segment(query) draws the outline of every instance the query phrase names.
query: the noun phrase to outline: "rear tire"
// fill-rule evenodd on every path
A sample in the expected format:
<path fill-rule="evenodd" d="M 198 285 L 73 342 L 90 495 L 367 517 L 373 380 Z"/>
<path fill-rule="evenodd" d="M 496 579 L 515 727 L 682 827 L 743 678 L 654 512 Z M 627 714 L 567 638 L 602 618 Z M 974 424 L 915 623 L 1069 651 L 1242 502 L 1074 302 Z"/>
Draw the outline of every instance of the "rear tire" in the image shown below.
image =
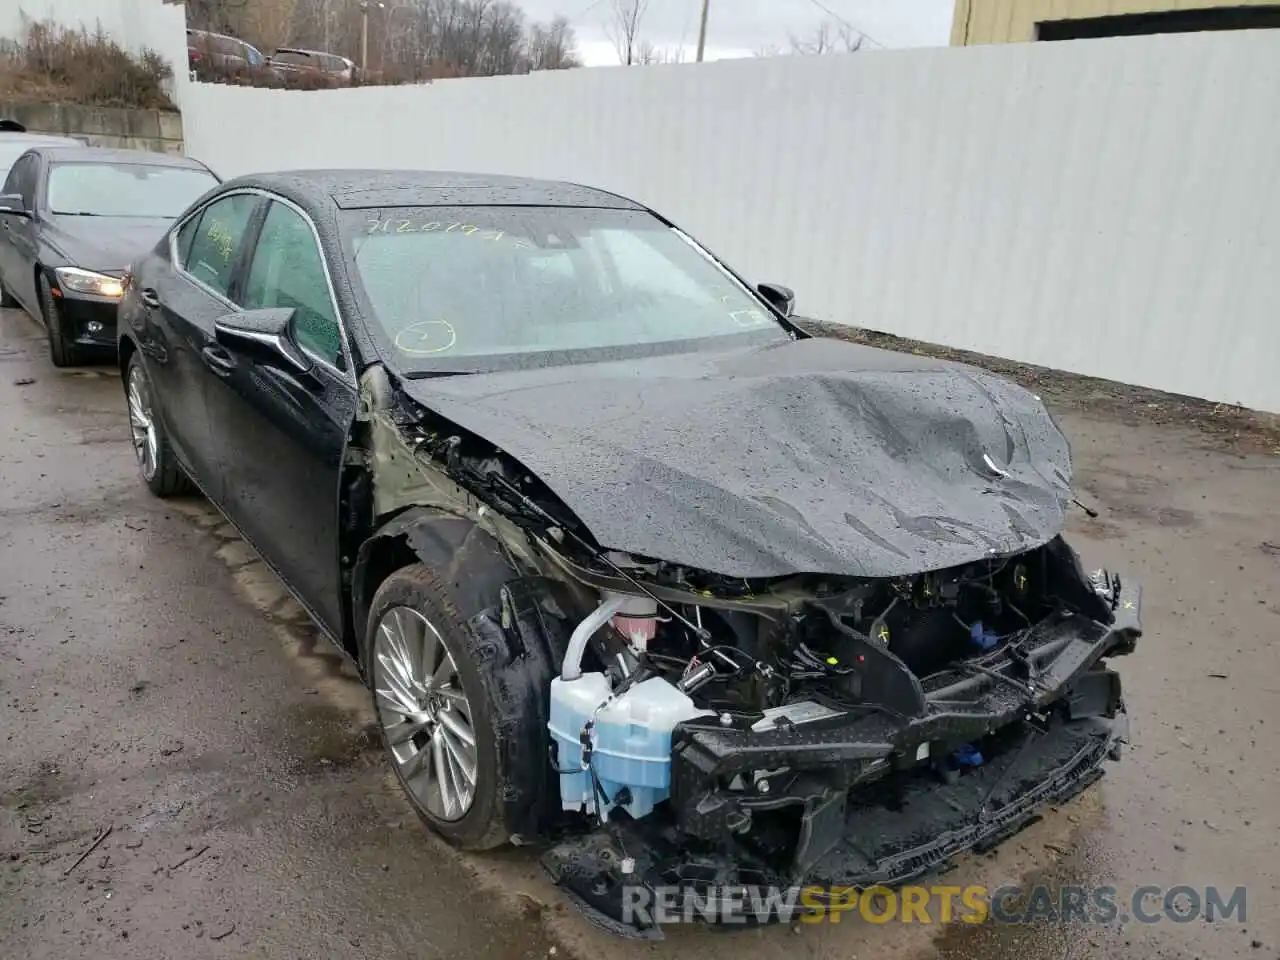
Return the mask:
<path fill-rule="evenodd" d="M 154 495 L 163 499 L 191 492 L 192 485 L 170 448 L 163 426 L 155 411 L 149 379 L 139 353 L 135 352 L 129 358 L 125 380 L 131 438 L 144 482 Z"/>
<path fill-rule="evenodd" d="M 52 287 L 46 274 L 41 270 L 39 282 L 39 302 L 42 319 L 46 327 L 51 361 L 55 367 L 64 368 L 78 365 L 83 362 L 82 350 L 68 341 L 63 331 L 61 309 L 52 293 Z"/>
<path fill-rule="evenodd" d="M 386 750 L 393 769 L 412 805 L 427 825 L 454 846 L 466 850 L 490 850 L 509 840 L 500 785 L 516 772 L 502 770 L 495 731 L 506 728 L 489 684 L 486 662 L 489 657 L 463 619 L 449 587 L 432 569 L 419 562 L 396 571 L 383 582 L 372 599 L 367 623 L 364 652 L 373 700 Z M 423 664 L 415 675 L 398 684 L 397 651 L 405 651 L 405 662 Z M 431 645 L 438 640 L 453 666 L 431 670 Z M 450 785 L 464 784 L 461 794 L 466 806 L 442 799 Z M 468 731 L 474 740 L 473 750 L 460 750 Z M 461 737 L 455 735 L 461 718 L 467 721 Z M 415 613 L 426 626 L 415 635 L 419 625 Z M 405 736 L 414 727 L 422 728 L 412 737 Z M 467 781 L 467 771 L 474 771 L 474 783 Z M 405 647 L 404 638 L 417 647 Z"/>
<path fill-rule="evenodd" d="M 0 308 L 14 308 L 18 306 L 17 302 L 4 287 L 0 282 Z"/>

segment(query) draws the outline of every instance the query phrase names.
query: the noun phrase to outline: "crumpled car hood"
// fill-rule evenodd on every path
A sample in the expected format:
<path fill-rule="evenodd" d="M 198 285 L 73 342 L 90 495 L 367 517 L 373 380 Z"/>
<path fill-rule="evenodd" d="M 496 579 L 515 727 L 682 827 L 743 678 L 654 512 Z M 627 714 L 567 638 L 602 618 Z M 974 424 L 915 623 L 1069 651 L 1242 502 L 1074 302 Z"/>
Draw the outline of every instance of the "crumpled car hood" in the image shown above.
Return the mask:
<path fill-rule="evenodd" d="M 802 572 L 865 577 L 892 577 L 950 567 L 988 556 L 1021 552 L 1045 543 L 1062 530 L 1070 494 L 1070 456 L 1067 442 L 1037 397 L 1020 387 L 978 369 L 817 337 L 756 348 L 698 352 L 630 361 L 405 381 L 409 396 L 520 461 L 578 516 L 601 546 L 733 577 L 773 577 Z"/>

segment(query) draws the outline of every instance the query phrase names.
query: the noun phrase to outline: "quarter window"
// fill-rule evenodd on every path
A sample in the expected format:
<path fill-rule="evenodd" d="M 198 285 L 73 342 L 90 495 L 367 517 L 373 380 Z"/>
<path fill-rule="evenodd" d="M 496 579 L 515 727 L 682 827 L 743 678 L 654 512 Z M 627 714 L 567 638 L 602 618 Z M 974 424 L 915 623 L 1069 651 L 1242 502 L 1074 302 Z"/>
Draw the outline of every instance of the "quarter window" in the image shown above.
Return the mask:
<path fill-rule="evenodd" d="M 183 266 L 190 275 L 223 296 L 229 296 L 233 272 L 249 220 L 258 201 L 258 196 L 250 194 L 235 194 L 210 203 L 198 218 L 199 224 L 191 240 Z M 179 251 L 185 248 L 181 231 L 179 237 Z"/>
<path fill-rule="evenodd" d="M 317 357 L 341 369 L 344 365 L 341 343 L 341 330 L 333 307 L 324 259 L 309 225 L 295 210 L 281 203 L 273 203 L 263 223 L 242 297 L 242 305 L 247 309 L 274 308 L 294 308 L 295 335 L 300 346 Z"/>

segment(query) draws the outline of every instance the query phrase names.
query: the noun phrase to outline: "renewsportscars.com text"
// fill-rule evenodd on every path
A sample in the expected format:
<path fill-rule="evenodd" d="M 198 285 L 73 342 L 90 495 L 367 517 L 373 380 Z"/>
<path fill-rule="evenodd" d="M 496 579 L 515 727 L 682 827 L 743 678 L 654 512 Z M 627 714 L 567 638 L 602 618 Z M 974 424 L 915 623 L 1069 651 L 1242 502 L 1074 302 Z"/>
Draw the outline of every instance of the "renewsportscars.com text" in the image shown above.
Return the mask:
<path fill-rule="evenodd" d="M 813 886 L 787 888 L 748 886 L 714 887 L 654 887 L 631 885 L 623 888 L 623 922 L 661 925 L 701 921 L 715 923 L 834 923 L 845 922 L 932 924 L 993 922 L 1005 924 L 1069 923 L 1094 925 L 1246 921 L 1246 888 L 1141 885 L 1128 892 L 1107 886 L 1088 887 L 1008 886 L 991 889 L 984 886 L 911 885 L 898 888 L 872 887 L 862 890 Z"/>

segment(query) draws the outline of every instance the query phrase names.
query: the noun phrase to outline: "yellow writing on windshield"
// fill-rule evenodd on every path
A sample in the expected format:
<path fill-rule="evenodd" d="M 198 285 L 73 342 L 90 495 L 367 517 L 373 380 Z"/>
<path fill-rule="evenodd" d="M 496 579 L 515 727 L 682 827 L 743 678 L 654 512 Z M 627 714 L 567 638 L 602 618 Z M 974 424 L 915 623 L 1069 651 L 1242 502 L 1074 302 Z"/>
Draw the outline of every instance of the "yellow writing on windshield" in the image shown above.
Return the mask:
<path fill-rule="evenodd" d="M 410 219 L 382 218 L 370 218 L 367 222 L 367 234 L 445 233 L 471 237 L 492 242 L 508 242 L 521 249 L 529 249 L 534 246 L 528 240 L 514 236 L 501 229 L 483 228 L 477 225 L 463 222 L 417 221 Z"/>
<path fill-rule="evenodd" d="M 404 353 L 415 356 L 425 356 L 442 353 L 451 349 L 457 343 L 457 332 L 450 322 L 443 319 L 416 322 L 405 327 L 394 337 L 395 346 Z"/>

